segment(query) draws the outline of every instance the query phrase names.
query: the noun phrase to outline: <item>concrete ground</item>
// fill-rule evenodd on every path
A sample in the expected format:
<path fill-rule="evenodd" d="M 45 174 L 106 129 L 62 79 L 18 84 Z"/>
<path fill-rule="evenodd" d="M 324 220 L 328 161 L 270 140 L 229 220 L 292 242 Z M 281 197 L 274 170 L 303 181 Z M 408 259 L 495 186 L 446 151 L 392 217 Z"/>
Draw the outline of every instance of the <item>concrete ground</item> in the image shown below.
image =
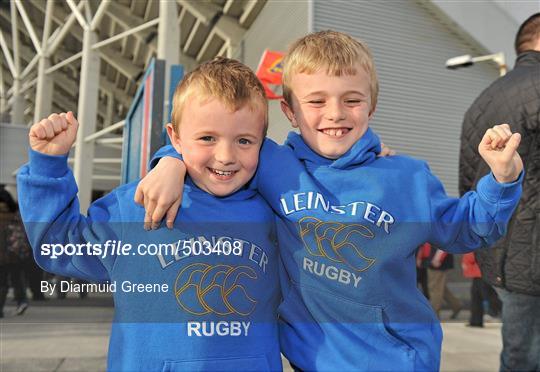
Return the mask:
<path fill-rule="evenodd" d="M 106 369 L 106 359 L 111 320 L 113 313 L 111 298 L 98 297 L 81 300 L 74 296 L 61 301 L 54 299 L 43 302 L 32 302 L 25 315 L 19 316 L 14 315 L 15 307 L 9 303 L 5 310 L 6 317 L 0 320 L 0 372 L 51 371 L 102 371 Z M 464 310 L 456 321 L 443 321 L 444 338 L 441 371 L 497 371 L 499 353 L 501 348 L 500 323 L 487 323 L 485 328 L 470 328 L 465 326 L 469 313 Z M 444 320 L 450 313 L 443 311 L 442 316 Z M 288 364 L 284 362 L 285 371 L 290 371 Z"/>

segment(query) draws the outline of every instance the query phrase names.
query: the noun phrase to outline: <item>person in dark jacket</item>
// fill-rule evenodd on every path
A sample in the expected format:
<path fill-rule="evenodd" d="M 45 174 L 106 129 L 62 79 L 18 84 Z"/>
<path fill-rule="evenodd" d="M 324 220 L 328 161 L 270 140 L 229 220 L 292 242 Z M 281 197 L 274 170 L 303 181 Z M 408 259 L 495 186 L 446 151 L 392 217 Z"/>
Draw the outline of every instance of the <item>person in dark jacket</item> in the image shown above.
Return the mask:
<path fill-rule="evenodd" d="M 480 269 L 476 261 L 474 253 L 470 252 L 462 256 L 462 264 L 461 264 L 464 277 L 472 279 L 470 295 L 471 298 L 469 323 L 466 325 L 472 327 L 483 327 L 484 322 L 483 320 L 485 312 L 492 317 L 499 317 L 501 312 L 502 304 L 495 291 L 492 286 L 483 280 Z"/>
<path fill-rule="evenodd" d="M 519 132 L 523 138 L 518 150 L 524 162 L 525 177 L 521 201 L 512 218 L 506 237 L 497 242 L 493 248 L 477 251 L 476 257 L 485 280 L 496 287 L 503 303 L 502 317 L 503 325 L 502 329 L 503 347 L 501 355 L 501 370 L 519 370 L 536 371 L 540 370 L 540 13 L 536 13 L 522 24 L 517 34 L 515 44 L 517 59 L 513 70 L 493 83 L 478 97 L 466 113 L 462 127 L 460 161 L 460 194 L 473 189 L 479 179 L 488 169 L 477 153 L 477 145 L 486 130 L 495 123 L 509 123 L 513 131 Z"/>

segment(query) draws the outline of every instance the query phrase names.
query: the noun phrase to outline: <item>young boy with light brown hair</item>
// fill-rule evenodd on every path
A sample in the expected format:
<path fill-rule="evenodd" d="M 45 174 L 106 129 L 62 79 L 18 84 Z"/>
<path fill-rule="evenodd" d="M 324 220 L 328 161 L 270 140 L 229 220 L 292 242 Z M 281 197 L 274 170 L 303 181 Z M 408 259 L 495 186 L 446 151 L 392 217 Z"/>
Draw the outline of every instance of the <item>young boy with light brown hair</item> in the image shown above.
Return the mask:
<path fill-rule="evenodd" d="M 172 230 L 146 232 L 143 228 L 144 210 L 133 202 L 137 182 L 119 187 L 90 206 L 87 217 L 80 214 L 75 180 L 67 164 L 67 155 L 76 137 L 78 123 L 72 113 L 54 114 L 34 125 L 30 131 L 30 162 L 21 169 L 18 176 L 19 199 L 23 218 L 38 264 L 49 272 L 100 282 L 113 294 L 116 310 L 109 346 L 108 369 L 126 371 L 161 371 L 200 370 L 223 371 L 256 370 L 281 370 L 276 311 L 279 299 L 278 258 L 275 242 L 274 214 L 249 183 L 257 167 L 259 152 L 267 129 L 267 102 L 263 87 L 250 69 L 232 59 L 218 58 L 200 66 L 186 76 L 175 92 L 172 123 L 167 125 L 168 134 L 175 149 L 183 152 L 188 175 L 183 194 L 184 203 Z M 159 246 L 159 252 L 150 249 Z"/>
<path fill-rule="evenodd" d="M 493 172 L 480 181 L 477 192 L 471 192 L 459 199 L 447 197 L 440 181 L 431 173 L 426 163 L 406 156 L 377 157 L 381 141 L 367 125 L 375 111 L 378 91 L 377 77 L 371 54 L 364 44 L 345 34 L 332 31 L 311 33 L 293 43 L 284 61 L 284 99 L 280 106 L 294 128 L 299 128 L 300 134 L 291 131 L 283 147 L 268 141 L 263 145 L 256 179 L 258 190 L 278 215 L 278 236 L 281 257 L 285 271 L 281 277 L 284 301 L 279 308 L 281 349 L 297 370 L 435 370 L 439 369 L 442 334 L 439 322 L 428 302 L 416 287 L 415 250 L 420 243 L 430 241 L 454 253 L 461 253 L 490 244 L 504 235 L 507 223 L 520 196 L 523 165 L 516 149 L 520 141 L 520 134 L 512 134 L 507 124 L 499 125 L 488 130 L 478 149 Z M 144 181 L 139 194 L 162 192 L 159 214 L 151 207 L 148 214 L 154 222 L 160 219 L 170 203 L 177 200 L 179 186 L 169 181 L 183 176 L 183 167 L 177 159 L 167 158 Z M 169 149 L 168 154 L 175 158 L 179 156 Z"/>

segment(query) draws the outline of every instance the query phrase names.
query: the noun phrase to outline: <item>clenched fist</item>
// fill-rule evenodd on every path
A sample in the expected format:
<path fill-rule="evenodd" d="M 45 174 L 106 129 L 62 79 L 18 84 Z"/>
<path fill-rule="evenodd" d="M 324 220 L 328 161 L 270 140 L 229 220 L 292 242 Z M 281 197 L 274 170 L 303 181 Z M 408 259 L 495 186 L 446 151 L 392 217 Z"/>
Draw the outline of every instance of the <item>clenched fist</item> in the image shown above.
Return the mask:
<path fill-rule="evenodd" d="M 75 141 L 78 128 L 78 122 L 70 110 L 68 113 L 52 114 L 47 118 L 42 120 L 31 127 L 29 134 L 29 142 L 32 149 L 38 152 L 49 155 L 62 155 L 67 154 Z"/>
<path fill-rule="evenodd" d="M 521 135 L 518 133 L 512 133 L 508 124 L 501 124 L 493 127 L 487 130 L 478 148 L 480 155 L 486 161 L 498 182 L 503 183 L 509 183 L 517 180 L 523 168 L 523 163 L 521 158 L 517 151 L 519 145 L 521 140 Z"/>

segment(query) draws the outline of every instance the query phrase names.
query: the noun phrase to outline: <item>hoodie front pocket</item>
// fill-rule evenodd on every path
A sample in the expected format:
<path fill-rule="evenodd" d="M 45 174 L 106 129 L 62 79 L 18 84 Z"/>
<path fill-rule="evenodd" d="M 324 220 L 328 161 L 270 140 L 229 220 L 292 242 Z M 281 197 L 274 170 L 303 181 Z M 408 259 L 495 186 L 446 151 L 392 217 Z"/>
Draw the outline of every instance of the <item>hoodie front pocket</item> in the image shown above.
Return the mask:
<path fill-rule="evenodd" d="M 261 356 L 230 357 L 224 358 L 215 358 L 172 361 L 165 361 L 161 372 L 208 371 L 269 371 L 270 369 L 269 365 L 265 357 L 261 355 Z"/>
<path fill-rule="evenodd" d="M 399 337 L 385 322 L 385 318 L 382 306 L 361 304 L 346 298 L 340 297 L 326 291 L 304 286 L 293 285 L 285 301 L 278 310 L 283 323 L 281 339 L 285 354 L 290 357 L 291 361 L 301 369 L 315 369 L 320 370 L 331 369 L 392 370 L 398 369 L 405 370 L 413 370 L 417 352 L 404 340 Z"/>

